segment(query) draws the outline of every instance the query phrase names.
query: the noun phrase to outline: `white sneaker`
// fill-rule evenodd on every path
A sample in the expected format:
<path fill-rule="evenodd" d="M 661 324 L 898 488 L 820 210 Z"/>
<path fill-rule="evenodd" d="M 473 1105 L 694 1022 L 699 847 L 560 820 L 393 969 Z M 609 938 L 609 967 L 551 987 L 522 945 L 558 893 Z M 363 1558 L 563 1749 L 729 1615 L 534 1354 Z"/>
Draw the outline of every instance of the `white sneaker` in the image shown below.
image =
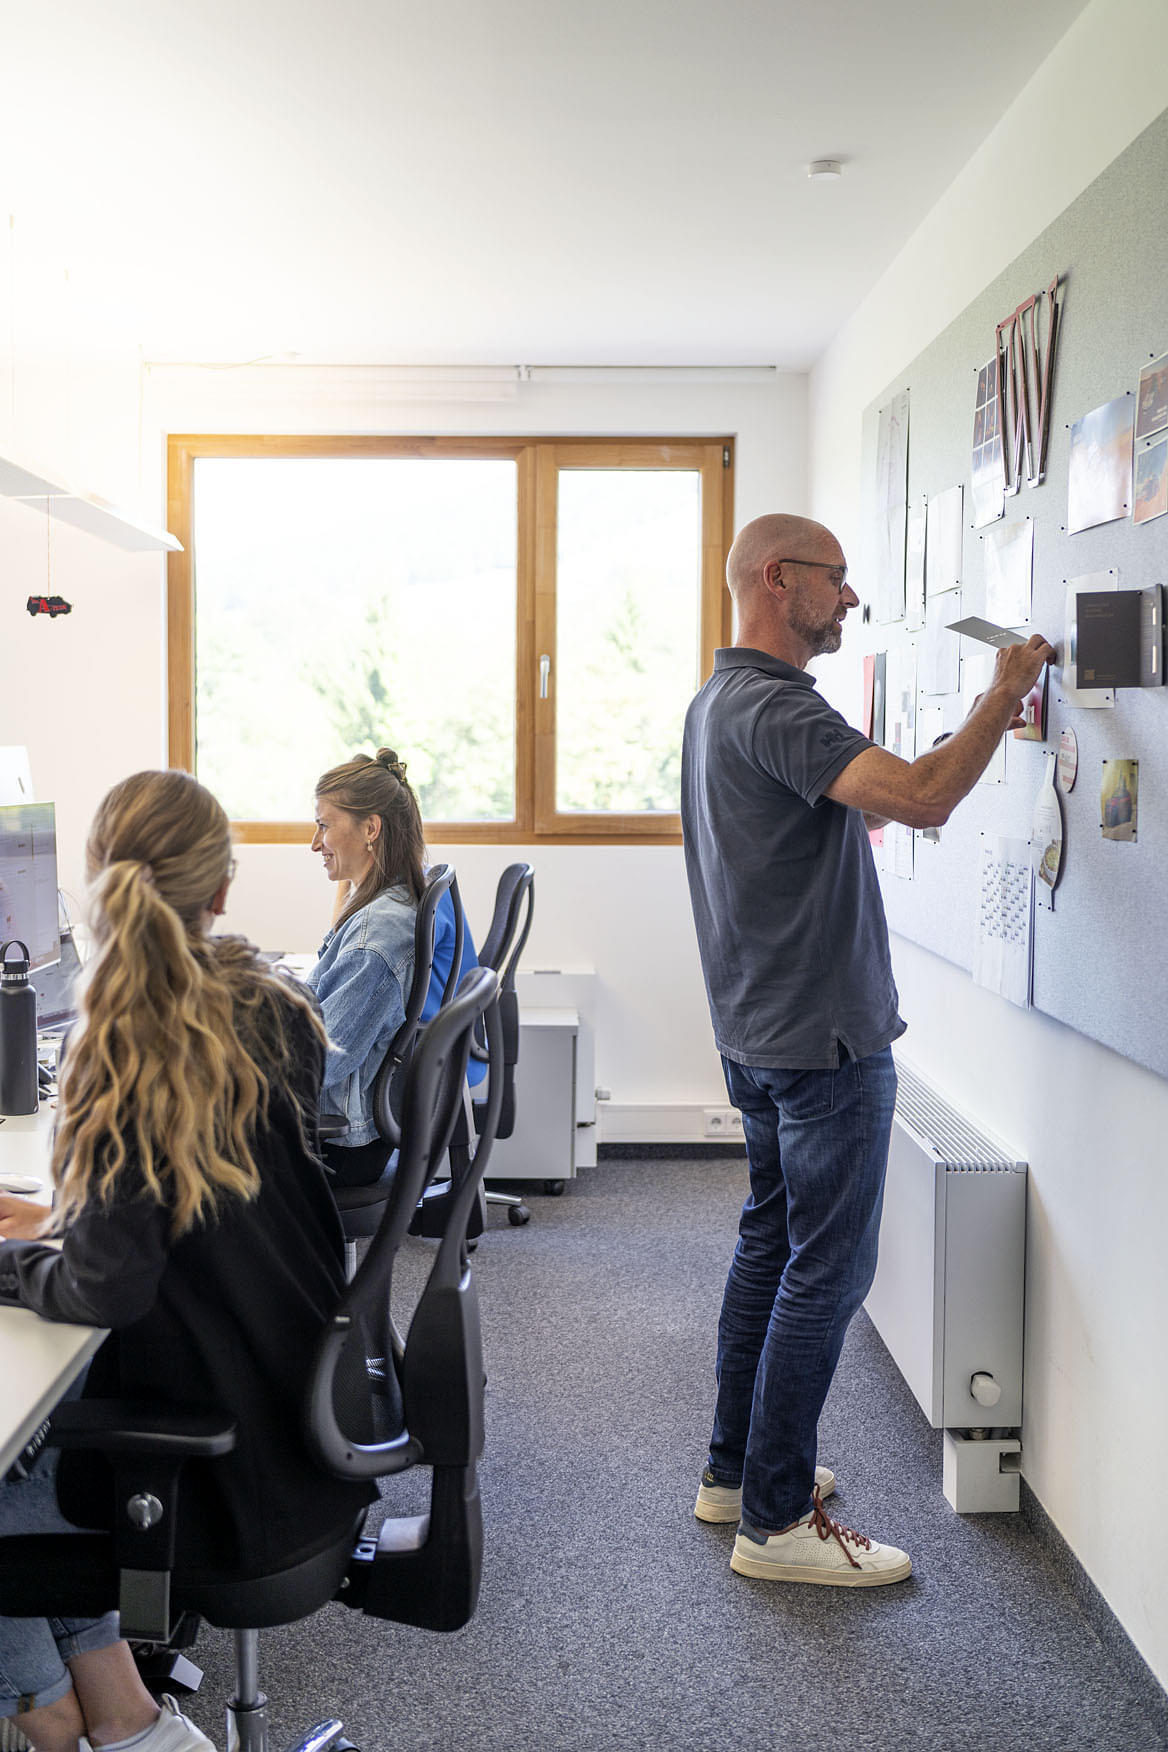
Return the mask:
<path fill-rule="evenodd" d="M 132 1741 L 133 1752 L 216 1752 L 213 1742 L 193 1723 L 182 1714 L 174 1697 L 164 1693 L 160 1699 L 160 1713 L 152 1725 Z M 83 1735 L 79 1741 L 79 1747 L 89 1752 L 89 1743 Z"/>
<path fill-rule="evenodd" d="M 193 1723 L 182 1714 L 174 1697 L 164 1693 L 160 1699 L 160 1713 L 152 1725 L 128 1742 L 135 1752 L 216 1752 L 213 1742 Z M 86 1736 L 79 1736 L 79 1752 L 94 1752 Z"/>
<path fill-rule="evenodd" d="M 897 1547 L 880 1544 L 831 1519 L 824 1513 L 818 1491 L 812 1512 L 777 1533 L 767 1535 L 740 1524 L 730 1562 L 735 1573 L 763 1579 L 854 1587 L 879 1586 L 903 1580 L 911 1573 L 911 1559 Z"/>
<path fill-rule="evenodd" d="M 734 1487 L 717 1484 L 707 1468 L 702 1478 L 694 1508 L 695 1517 L 707 1523 L 731 1523 L 740 1520 L 742 1495 L 741 1486 Z M 829 1468 L 817 1465 L 815 1469 L 815 1483 L 822 1499 L 829 1497 L 836 1490 L 836 1477 Z"/>

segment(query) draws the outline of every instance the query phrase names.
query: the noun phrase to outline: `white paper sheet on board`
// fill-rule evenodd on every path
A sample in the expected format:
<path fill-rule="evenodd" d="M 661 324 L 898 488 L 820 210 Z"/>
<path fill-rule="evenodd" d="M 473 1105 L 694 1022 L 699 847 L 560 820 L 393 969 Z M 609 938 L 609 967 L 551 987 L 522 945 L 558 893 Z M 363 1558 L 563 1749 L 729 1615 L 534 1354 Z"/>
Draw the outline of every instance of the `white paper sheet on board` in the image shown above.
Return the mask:
<path fill-rule="evenodd" d="M 960 691 L 961 637 L 949 629 L 948 623 L 961 617 L 961 592 L 952 592 L 927 602 L 925 626 L 919 642 L 919 684 L 921 693 L 930 696 L 954 694 Z"/>
<path fill-rule="evenodd" d="M 886 662 L 885 723 L 884 747 L 906 761 L 912 761 L 916 755 L 917 667 L 916 645 L 906 644 L 889 647 Z"/>
<path fill-rule="evenodd" d="M 962 584 L 963 516 L 963 489 L 960 484 L 933 496 L 929 501 L 926 540 L 926 590 L 929 597 L 960 589 Z"/>
<path fill-rule="evenodd" d="M 978 919 L 973 971 L 974 981 L 1024 1008 L 1030 1007 L 1033 927 L 1032 874 L 1029 841 L 982 833 L 980 837 L 980 863 L 978 887 Z"/>
<path fill-rule="evenodd" d="M 1014 524 L 999 523 L 987 528 L 983 537 L 983 550 L 985 570 L 985 619 L 1004 627 L 1017 628 L 1030 624 L 1033 578 L 1033 520 L 1026 518 Z"/>
<path fill-rule="evenodd" d="M 962 670 L 962 707 L 965 717 L 971 711 L 979 695 L 986 691 L 992 679 L 995 663 L 995 654 L 991 649 L 967 646 L 963 657 Z M 1006 770 L 1006 736 L 1002 736 L 978 782 L 982 784 L 1001 784 L 1005 782 Z"/>

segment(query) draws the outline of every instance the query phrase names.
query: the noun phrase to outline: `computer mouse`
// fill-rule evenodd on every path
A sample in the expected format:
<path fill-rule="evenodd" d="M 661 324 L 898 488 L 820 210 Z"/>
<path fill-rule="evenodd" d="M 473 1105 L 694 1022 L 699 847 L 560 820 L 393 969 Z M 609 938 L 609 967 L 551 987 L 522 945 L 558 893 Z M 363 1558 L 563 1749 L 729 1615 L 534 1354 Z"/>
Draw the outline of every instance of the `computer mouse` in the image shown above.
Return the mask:
<path fill-rule="evenodd" d="M 15 1173 L 0 1172 L 0 1190 L 19 1194 L 40 1193 L 45 1190 L 42 1181 L 34 1177 Z"/>

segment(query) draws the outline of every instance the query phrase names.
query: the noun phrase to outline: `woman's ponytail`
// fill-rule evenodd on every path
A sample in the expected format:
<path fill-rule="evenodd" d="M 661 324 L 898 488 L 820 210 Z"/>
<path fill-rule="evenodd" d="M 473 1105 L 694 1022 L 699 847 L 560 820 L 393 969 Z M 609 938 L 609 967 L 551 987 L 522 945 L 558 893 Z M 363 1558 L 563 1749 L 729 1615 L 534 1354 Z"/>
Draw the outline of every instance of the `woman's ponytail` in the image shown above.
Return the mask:
<path fill-rule="evenodd" d="M 78 1025 L 61 1071 L 61 1115 L 54 1141 L 53 1165 L 59 1191 L 53 1225 L 60 1228 L 90 1199 L 108 1200 L 132 1157 L 144 1193 L 170 1206 L 175 1234 L 210 1216 L 222 1196 L 254 1197 L 260 1182 L 252 1145 L 269 1100 L 268 1064 L 281 1078 L 291 1067 L 282 1022 L 291 993 L 260 966 L 251 947 L 229 939 L 222 948 L 205 934 L 206 913 L 228 877 L 231 840 L 226 816 L 214 798 L 187 773 L 136 774 L 109 793 L 96 816 L 89 842 L 90 914 L 95 949 L 84 975 Z M 324 1039 L 306 999 L 290 999 L 304 1011 Z"/>

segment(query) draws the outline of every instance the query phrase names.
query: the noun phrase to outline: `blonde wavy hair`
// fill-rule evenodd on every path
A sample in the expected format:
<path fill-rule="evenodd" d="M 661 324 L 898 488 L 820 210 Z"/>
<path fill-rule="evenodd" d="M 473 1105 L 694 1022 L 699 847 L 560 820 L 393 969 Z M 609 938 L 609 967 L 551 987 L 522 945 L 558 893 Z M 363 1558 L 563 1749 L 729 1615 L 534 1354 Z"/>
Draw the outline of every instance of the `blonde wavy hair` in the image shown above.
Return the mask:
<path fill-rule="evenodd" d="M 90 920 L 95 948 L 85 973 L 79 1019 L 65 1055 L 52 1163 L 57 1195 L 51 1227 L 60 1232 L 87 1202 L 109 1202 L 125 1172 L 132 1168 L 145 1194 L 171 1209 L 173 1237 L 213 1217 L 221 1199 L 254 1199 L 261 1183 L 254 1148 L 258 1125 L 266 1119 L 273 1086 L 289 1083 L 294 1064 L 285 1028 L 289 1003 L 301 1010 L 323 1046 L 325 1033 L 310 1002 L 287 981 L 267 971 L 245 939 L 207 936 L 208 915 L 230 880 L 232 851 L 228 818 L 214 796 L 184 771 L 143 771 L 110 790 L 96 813 L 87 844 Z M 303 1142 L 305 1116 L 297 1109 Z"/>

